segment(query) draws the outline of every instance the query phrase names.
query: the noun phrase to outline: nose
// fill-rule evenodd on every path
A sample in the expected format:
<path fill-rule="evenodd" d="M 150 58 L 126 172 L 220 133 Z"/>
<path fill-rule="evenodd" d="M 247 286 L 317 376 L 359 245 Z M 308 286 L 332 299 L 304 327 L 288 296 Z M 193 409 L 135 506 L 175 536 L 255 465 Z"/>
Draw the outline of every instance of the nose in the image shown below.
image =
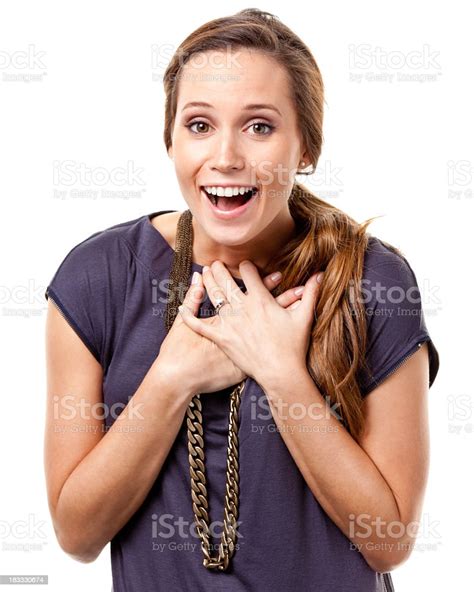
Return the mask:
<path fill-rule="evenodd" d="M 211 169 L 225 172 L 229 170 L 239 170 L 245 167 L 245 161 L 241 153 L 236 139 L 230 133 L 222 135 L 213 147 L 213 156 L 211 159 Z"/>

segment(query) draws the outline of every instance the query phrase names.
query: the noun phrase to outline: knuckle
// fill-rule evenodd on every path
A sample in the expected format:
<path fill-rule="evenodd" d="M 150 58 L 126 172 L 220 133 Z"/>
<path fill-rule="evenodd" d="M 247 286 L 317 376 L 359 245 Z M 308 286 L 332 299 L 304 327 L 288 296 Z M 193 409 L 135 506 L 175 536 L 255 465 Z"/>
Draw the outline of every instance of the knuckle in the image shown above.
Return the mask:
<path fill-rule="evenodd" d="M 224 297 L 224 295 L 220 286 L 212 286 L 209 294 L 210 298 L 220 298 Z"/>

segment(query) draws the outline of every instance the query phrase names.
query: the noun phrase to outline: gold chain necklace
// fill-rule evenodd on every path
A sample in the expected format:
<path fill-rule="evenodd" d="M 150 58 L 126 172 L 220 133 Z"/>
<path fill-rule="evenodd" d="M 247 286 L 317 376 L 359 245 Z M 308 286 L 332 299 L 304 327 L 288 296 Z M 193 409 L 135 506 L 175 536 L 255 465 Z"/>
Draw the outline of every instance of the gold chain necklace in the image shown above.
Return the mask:
<path fill-rule="evenodd" d="M 187 409 L 187 426 L 192 505 L 197 532 L 201 540 L 201 548 L 204 555 L 203 565 L 209 569 L 226 570 L 235 551 L 236 527 L 238 516 L 239 476 L 238 445 L 239 411 L 242 392 L 246 383 L 246 379 L 235 387 L 230 396 L 229 426 L 227 454 L 226 489 L 224 504 L 224 524 L 217 556 L 211 556 L 211 543 L 209 527 L 208 498 L 206 482 L 204 444 L 202 420 L 202 405 L 199 393 L 194 396 Z M 170 277 L 169 296 L 166 313 L 166 327 L 169 332 L 178 312 L 177 307 L 184 301 L 184 293 L 189 287 L 192 263 L 193 228 L 191 211 L 187 209 L 178 219 L 175 250 Z"/>

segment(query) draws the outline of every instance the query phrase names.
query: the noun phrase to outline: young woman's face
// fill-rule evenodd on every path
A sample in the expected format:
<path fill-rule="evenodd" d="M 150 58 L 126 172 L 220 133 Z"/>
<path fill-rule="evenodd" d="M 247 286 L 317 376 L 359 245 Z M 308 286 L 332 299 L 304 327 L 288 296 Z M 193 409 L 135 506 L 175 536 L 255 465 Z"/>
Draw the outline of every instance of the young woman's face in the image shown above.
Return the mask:
<path fill-rule="evenodd" d="M 275 60 L 261 53 L 244 49 L 232 52 L 212 51 L 196 55 L 183 67 L 179 82 L 177 109 L 169 154 L 173 157 L 178 181 L 184 198 L 198 224 L 211 239 L 222 246 L 244 245 L 271 228 L 275 231 L 279 224 L 288 227 L 289 214 L 288 203 L 296 172 L 304 155 L 287 73 Z M 235 205 L 244 198 L 221 199 L 217 201 L 217 209 L 234 208 L 234 213 L 219 214 L 202 187 L 258 188 L 258 192 L 238 214 Z"/>

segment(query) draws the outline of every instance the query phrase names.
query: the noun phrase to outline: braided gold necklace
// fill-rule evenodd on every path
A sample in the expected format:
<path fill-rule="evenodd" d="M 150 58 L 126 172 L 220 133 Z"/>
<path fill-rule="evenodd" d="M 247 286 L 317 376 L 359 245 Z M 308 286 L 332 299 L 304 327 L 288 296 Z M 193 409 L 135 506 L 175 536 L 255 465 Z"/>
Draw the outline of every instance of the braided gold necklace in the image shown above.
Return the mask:
<path fill-rule="evenodd" d="M 229 426 L 227 454 L 226 489 L 224 504 L 224 524 L 217 556 L 211 556 L 211 543 L 209 527 L 208 498 L 206 482 L 204 444 L 202 420 L 202 406 L 199 392 L 194 396 L 187 409 L 188 453 L 190 472 L 192 505 L 197 533 L 201 540 L 201 548 L 204 555 L 203 565 L 209 569 L 226 570 L 235 551 L 236 527 L 238 516 L 239 476 L 238 447 L 239 410 L 242 392 L 245 386 L 246 379 L 235 387 L 230 396 Z M 192 251 L 193 239 L 192 212 L 188 209 L 182 213 L 178 221 L 175 250 L 170 277 L 169 295 L 166 313 L 166 330 L 170 330 L 175 318 L 178 313 L 177 308 L 184 301 L 184 292 L 189 288 L 192 263 Z"/>

